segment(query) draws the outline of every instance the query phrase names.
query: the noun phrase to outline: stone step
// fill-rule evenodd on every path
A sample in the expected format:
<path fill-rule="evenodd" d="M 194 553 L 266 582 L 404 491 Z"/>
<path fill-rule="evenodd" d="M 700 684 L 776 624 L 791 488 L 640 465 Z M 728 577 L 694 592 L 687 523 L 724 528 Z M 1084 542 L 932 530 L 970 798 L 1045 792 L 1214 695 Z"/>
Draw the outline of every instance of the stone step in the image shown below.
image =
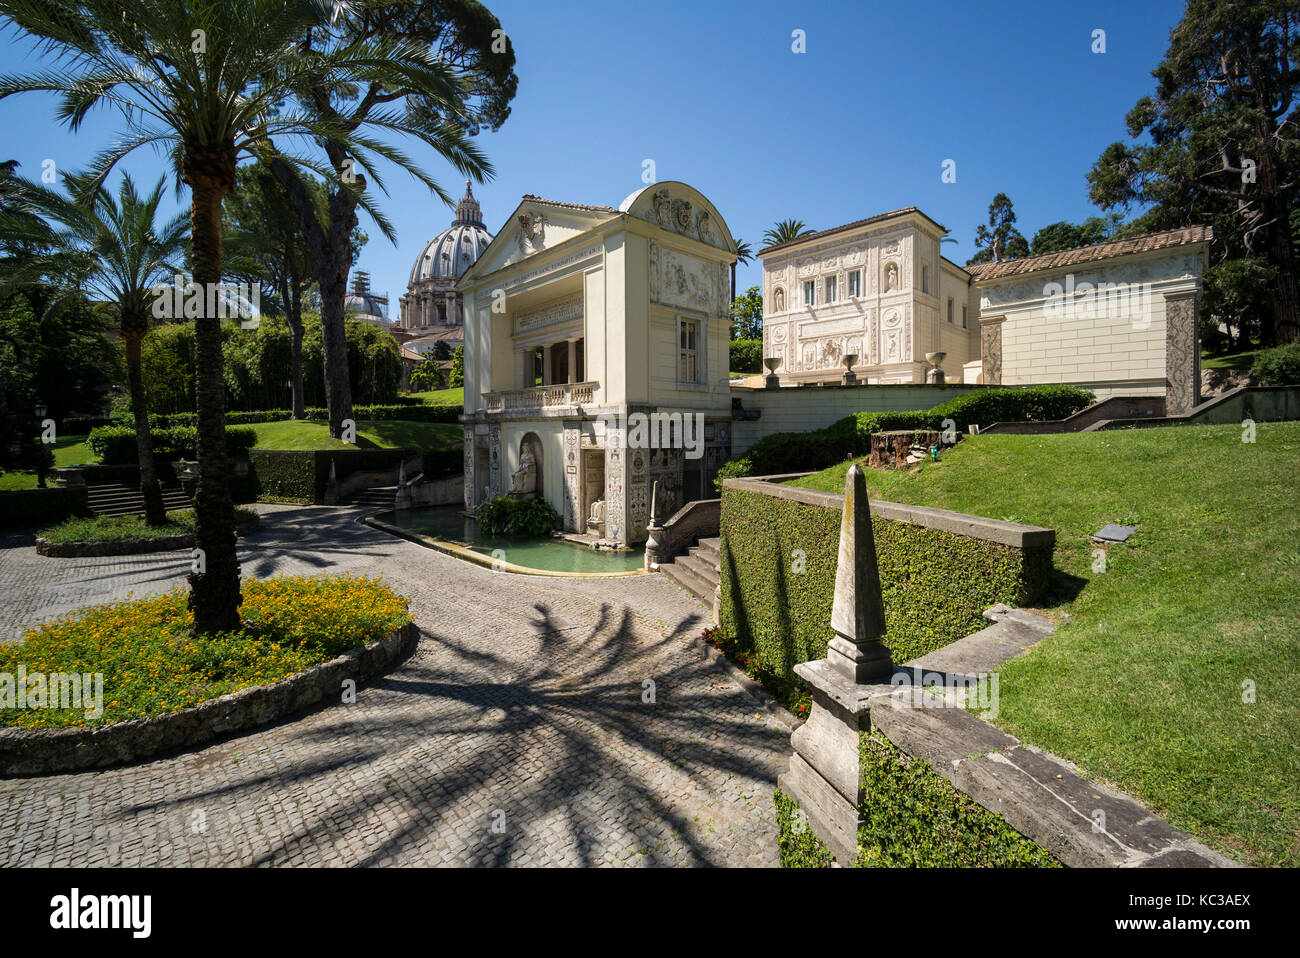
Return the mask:
<path fill-rule="evenodd" d="M 695 555 L 708 562 L 716 568 L 720 567 L 721 558 L 720 553 L 720 539 L 701 539 L 697 544 L 689 550 L 690 554 Z"/>
<path fill-rule="evenodd" d="M 144 514 L 143 497 L 138 489 L 119 484 L 102 484 L 87 487 L 87 505 L 92 513 L 113 517 Z M 174 511 L 193 508 L 193 503 L 180 488 L 162 487 L 163 506 L 169 511 Z"/>
<path fill-rule="evenodd" d="M 683 566 L 715 587 L 719 584 L 720 578 L 718 567 L 712 562 L 694 554 L 694 550 L 689 554 L 676 557 L 674 564 Z"/>
<path fill-rule="evenodd" d="M 714 597 L 714 590 L 715 586 L 695 572 L 675 562 L 659 566 L 659 571 L 676 584 L 692 594 L 702 602 L 711 607 Z"/>

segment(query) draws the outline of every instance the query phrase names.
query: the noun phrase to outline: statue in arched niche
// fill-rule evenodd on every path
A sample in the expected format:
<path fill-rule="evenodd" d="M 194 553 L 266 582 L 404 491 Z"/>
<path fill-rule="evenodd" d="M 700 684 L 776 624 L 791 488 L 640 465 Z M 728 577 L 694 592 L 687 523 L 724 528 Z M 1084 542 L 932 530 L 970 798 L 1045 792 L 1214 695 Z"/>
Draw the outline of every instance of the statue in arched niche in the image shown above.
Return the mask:
<path fill-rule="evenodd" d="M 785 310 L 785 297 L 783 287 L 776 287 L 774 291 L 774 312 L 781 312 Z"/>
<path fill-rule="evenodd" d="M 899 278 L 897 265 L 893 262 L 889 262 L 886 267 L 885 278 L 885 290 L 890 291 L 899 288 Z"/>

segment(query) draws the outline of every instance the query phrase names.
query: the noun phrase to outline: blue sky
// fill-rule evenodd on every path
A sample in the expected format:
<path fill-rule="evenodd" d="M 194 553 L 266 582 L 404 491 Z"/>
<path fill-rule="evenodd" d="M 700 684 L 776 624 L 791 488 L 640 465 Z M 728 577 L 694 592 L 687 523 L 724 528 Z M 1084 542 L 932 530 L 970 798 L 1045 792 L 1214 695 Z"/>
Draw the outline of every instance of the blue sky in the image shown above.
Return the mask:
<path fill-rule="evenodd" d="M 1026 237 L 1046 223 L 1096 214 L 1087 199 L 1085 174 L 1106 144 L 1125 137 L 1123 117 L 1137 99 L 1155 89 L 1151 75 L 1182 12 L 1182 0 L 892 3 L 711 0 L 487 0 L 515 44 L 520 82 L 511 117 L 499 131 L 479 138 L 497 173 L 493 182 L 475 186 L 489 230 L 497 231 L 525 192 L 572 202 L 615 205 L 640 185 L 644 159 L 654 159 L 658 180 L 684 180 L 713 200 L 734 233 L 758 248 L 762 231 L 778 219 L 799 218 L 818 230 L 913 204 L 950 229 L 947 256 L 962 264 L 973 252 L 973 233 L 999 190 L 1010 194 Z M 18 159 L 24 174 L 36 178 L 46 157 L 64 168 L 81 166 L 116 136 L 119 118 L 108 111 L 92 117 L 74 137 L 55 123 L 52 97 L 31 94 L 0 101 L 1 159 Z M 390 194 L 382 203 L 399 232 L 396 248 L 362 218 L 370 238 L 359 263 L 396 302 L 423 243 L 449 223 L 454 213 L 406 176 L 387 171 Z M 41 60 L 8 31 L 1 56 L 5 73 L 34 69 Z M 167 169 L 162 158 L 145 151 L 126 167 L 150 184 Z M 464 190 L 448 164 L 426 154 L 424 164 L 457 197 Z M 760 282 L 757 262 L 740 269 L 739 289 Z M 956 161 L 956 183 L 940 182 L 944 159 Z M 1091 52 L 1093 30 L 1106 30 L 1106 53 Z M 791 34 L 805 30 L 806 53 L 793 53 Z"/>

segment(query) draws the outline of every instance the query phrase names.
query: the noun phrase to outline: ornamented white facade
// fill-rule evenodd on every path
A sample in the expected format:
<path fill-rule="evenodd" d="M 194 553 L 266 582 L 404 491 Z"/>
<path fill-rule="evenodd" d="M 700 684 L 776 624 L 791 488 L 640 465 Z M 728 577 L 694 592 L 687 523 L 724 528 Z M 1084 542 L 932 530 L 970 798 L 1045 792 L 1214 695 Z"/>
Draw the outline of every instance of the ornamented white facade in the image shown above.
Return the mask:
<path fill-rule="evenodd" d="M 1194 313 L 1210 237 L 1209 230 L 1195 227 L 1020 260 L 959 267 L 939 252 L 947 229 L 912 207 L 811 235 L 760 251 L 764 274 L 764 357 L 778 359 L 781 384 L 838 381 L 846 371 L 845 356 L 857 357 L 850 366 L 858 382 L 870 384 L 921 384 L 932 367 L 925 356 L 940 353 L 945 382 L 1017 385 L 1062 382 L 1093 389 L 1101 399 L 1113 395 L 1169 395 L 1171 413 L 1194 405 L 1199 377 Z M 1178 324 L 1166 324 L 1168 303 L 1178 300 Z"/>
<path fill-rule="evenodd" d="M 734 241 L 717 211 L 699 192 L 681 182 L 653 184 L 627 198 L 618 208 L 554 202 L 528 194 L 487 249 L 459 281 L 465 312 L 465 503 L 471 509 L 485 499 L 508 493 L 514 475 L 536 476 L 536 492 L 558 510 L 564 529 L 619 547 L 645 541 L 653 483 L 659 482 L 658 516 L 665 519 L 687 501 L 713 497 L 713 475 L 730 454 L 729 335 L 729 265 L 736 259 Z M 699 457 L 691 458 L 681 444 L 647 447 L 628 434 L 630 416 L 656 414 L 700 419 Z"/>

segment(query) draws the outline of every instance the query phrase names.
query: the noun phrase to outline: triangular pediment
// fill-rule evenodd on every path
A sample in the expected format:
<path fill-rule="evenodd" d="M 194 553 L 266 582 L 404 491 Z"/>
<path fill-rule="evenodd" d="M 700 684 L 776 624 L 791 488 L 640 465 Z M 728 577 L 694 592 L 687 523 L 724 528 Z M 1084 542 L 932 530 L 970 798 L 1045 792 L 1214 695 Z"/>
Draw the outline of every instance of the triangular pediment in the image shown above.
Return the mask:
<path fill-rule="evenodd" d="M 620 215 L 618 211 L 604 207 L 592 207 L 548 201 L 526 196 L 501 226 L 492 241 L 462 278 L 462 283 L 490 274 L 542 253 L 597 227 Z"/>

